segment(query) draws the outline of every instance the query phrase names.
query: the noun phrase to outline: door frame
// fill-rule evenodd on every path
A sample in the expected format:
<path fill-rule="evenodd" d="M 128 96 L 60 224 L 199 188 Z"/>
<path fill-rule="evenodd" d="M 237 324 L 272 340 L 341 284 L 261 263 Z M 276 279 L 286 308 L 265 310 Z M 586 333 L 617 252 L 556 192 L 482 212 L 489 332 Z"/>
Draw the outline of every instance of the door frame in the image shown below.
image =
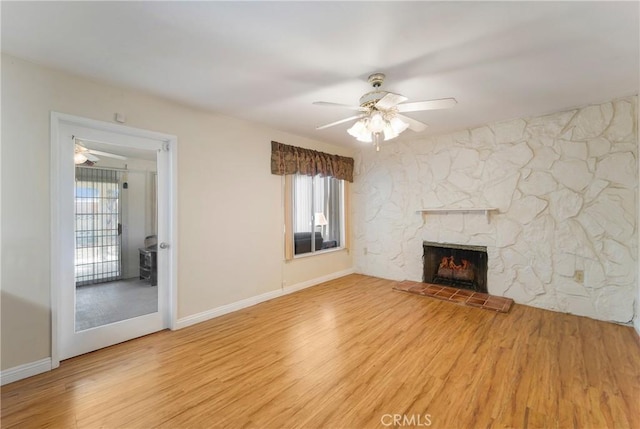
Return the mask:
<path fill-rule="evenodd" d="M 51 141 L 50 180 L 51 237 L 50 258 L 51 277 L 50 294 L 51 316 L 51 368 L 56 368 L 60 365 L 59 340 L 61 326 L 59 314 L 63 273 L 61 264 L 69 255 L 63 255 L 61 240 L 63 233 L 61 223 L 62 212 L 60 198 L 65 193 L 67 184 L 61 172 L 65 164 L 61 156 L 62 144 L 59 140 L 59 129 L 62 124 L 84 127 L 119 134 L 125 137 L 140 137 L 159 141 L 168 152 L 169 164 L 165 181 L 168 185 L 169 209 L 166 215 L 168 234 L 167 240 L 171 245 L 165 250 L 168 263 L 166 280 L 167 284 L 165 289 L 167 306 L 163 319 L 163 325 L 174 331 L 177 325 L 177 248 L 178 244 L 177 201 L 177 136 L 166 134 L 52 111 L 50 119 L 50 137 Z"/>

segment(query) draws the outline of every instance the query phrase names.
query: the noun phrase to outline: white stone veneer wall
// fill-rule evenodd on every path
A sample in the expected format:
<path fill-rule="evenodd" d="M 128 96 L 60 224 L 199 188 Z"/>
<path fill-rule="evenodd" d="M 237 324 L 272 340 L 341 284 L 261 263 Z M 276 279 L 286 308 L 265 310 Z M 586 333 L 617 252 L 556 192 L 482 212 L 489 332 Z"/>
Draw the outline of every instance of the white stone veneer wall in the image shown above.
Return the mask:
<path fill-rule="evenodd" d="M 636 282 L 637 264 L 636 201 L 638 184 L 637 153 L 637 96 L 535 118 L 510 120 L 438 137 L 405 142 L 383 143 L 380 153 L 367 146 L 356 156 L 356 177 L 354 187 L 354 245 L 356 270 L 361 273 L 390 279 L 422 281 L 422 244 L 423 240 L 487 246 L 489 259 L 488 282 L 489 293 L 513 298 L 518 303 L 605 320 L 627 323 L 633 318 L 637 287 Z M 420 215 L 415 212 L 422 208 L 457 208 L 461 207 L 497 207 L 499 211 L 488 224 L 483 214 L 465 213 Z M 575 270 L 584 270 L 584 283 L 574 281 Z"/>

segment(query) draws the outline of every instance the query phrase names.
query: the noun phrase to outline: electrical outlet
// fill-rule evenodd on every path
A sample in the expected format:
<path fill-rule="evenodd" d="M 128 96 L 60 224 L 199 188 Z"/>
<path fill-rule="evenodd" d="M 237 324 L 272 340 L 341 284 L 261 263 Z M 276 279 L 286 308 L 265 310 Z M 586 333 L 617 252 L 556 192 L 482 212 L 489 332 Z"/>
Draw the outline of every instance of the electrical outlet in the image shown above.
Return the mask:
<path fill-rule="evenodd" d="M 584 283 L 584 271 L 582 270 L 576 270 L 574 274 L 574 280 L 579 283 Z"/>

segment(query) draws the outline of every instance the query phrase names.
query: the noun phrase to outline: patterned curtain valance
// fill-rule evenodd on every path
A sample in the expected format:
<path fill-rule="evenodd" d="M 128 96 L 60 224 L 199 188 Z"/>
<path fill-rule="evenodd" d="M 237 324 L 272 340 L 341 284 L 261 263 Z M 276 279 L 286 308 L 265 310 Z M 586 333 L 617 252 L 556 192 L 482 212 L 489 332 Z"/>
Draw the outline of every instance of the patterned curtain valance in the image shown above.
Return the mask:
<path fill-rule="evenodd" d="M 318 175 L 325 176 L 329 176 L 348 181 L 353 182 L 354 159 L 349 157 L 345 157 L 297 147 L 284 144 L 272 141 L 271 164 L 271 172 L 276 175 L 299 174 L 313 176 Z"/>

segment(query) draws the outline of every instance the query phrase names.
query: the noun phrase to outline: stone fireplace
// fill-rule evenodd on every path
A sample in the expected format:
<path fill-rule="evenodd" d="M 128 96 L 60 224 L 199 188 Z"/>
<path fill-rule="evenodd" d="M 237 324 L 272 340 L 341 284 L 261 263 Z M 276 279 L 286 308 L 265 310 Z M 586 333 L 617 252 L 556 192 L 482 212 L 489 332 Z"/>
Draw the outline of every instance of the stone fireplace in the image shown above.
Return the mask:
<path fill-rule="evenodd" d="M 357 180 L 353 184 L 354 265 L 358 273 L 384 278 L 422 282 L 424 278 L 423 240 L 438 243 L 471 243 L 488 247 L 487 288 L 492 295 L 512 298 L 519 303 L 540 308 L 621 323 L 640 318 L 634 303 L 638 301 L 638 192 L 638 96 L 633 96 L 542 116 L 515 119 L 488 124 L 448 134 L 421 138 L 388 146 L 379 152 L 362 149 L 356 157 Z M 488 221 L 481 213 L 465 212 L 461 208 L 495 207 Z M 424 215 L 425 209 L 438 211 Z"/>
<path fill-rule="evenodd" d="M 423 281 L 427 283 L 438 284 L 487 293 L 487 247 L 444 243 L 424 242 L 423 244 L 423 262 L 424 268 Z"/>

